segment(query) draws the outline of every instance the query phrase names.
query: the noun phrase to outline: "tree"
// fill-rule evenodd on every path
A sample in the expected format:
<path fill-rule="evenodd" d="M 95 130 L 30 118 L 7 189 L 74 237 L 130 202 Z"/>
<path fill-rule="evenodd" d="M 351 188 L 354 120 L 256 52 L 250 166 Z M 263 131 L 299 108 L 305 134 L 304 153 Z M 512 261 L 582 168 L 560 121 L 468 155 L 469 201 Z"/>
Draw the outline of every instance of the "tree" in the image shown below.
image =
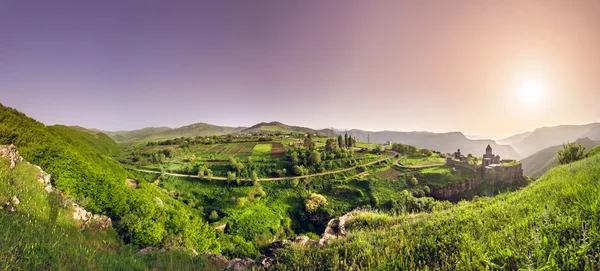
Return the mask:
<path fill-rule="evenodd" d="M 244 167 L 243 163 L 239 161 L 233 156 L 230 159 L 230 163 L 233 169 L 237 171 L 237 172 L 241 171 Z"/>
<path fill-rule="evenodd" d="M 253 169 L 251 178 L 254 185 L 256 185 L 258 183 L 259 179 L 257 174 L 256 171 L 255 172 Z"/>
<path fill-rule="evenodd" d="M 325 148 L 327 152 L 331 152 L 335 150 L 336 146 L 336 143 L 334 138 L 330 138 L 328 139 L 327 139 Z"/>
<path fill-rule="evenodd" d="M 303 144 L 308 150 L 312 151 L 314 148 L 314 142 L 312 142 L 311 136 L 309 133 L 306 138 L 304 140 L 304 144 Z"/>
<path fill-rule="evenodd" d="M 312 151 L 310 155 L 308 160 L 309 164 L 309 166 L 315 166 L 320 164 L 321 162 L 321 155 L 316 151 Z"/>
<path fill-rule="evenodd" d="M 344 141 L 346 149 L 348 147 L 349 147 L 348 135 L 346 132 L 344 136 Z"/>
<path fill-rule="evenodd" d="M 338 138 L 338 146 L 341 150 L 343 147 L 343 139 L 342 135 L 339 135 Z"/>
<path fill-rule="evenodd" d="M 432 155 L 432 151 L 428 149 L 421 149 L 421 153 L 426 156 L 430 156 Z"/>
<path fill-rule="evenodd" d="M 563 149 L 559 150 L 558 153 L 558 157 L 560 164 L 566 164 L 574 162 L 583 159 L 585 156 L 585 147 L 583 147 L 580 143 L 570 142 L 571 143 L 563 144 Z"/>
<path fill-rule="evenodd" d="M 220 217 L 219 216 L 216 210 L 213 210 L 210 214 L 208 218 L 209 221 L 214 222 L 218 220 L 219 220 Z"/>
<path fill-rule="evenodd" d="M 198 176 L 202 178 L 211 179 L 213 177 L 212 170 L 206 167 L 207 166 L 203 166 L 199 169 Z"/>
<path fill-rule="evenodd" d="M 291 158 L 292 163 L 296 165 L 298 165 L 300 163 L 299 156 L 297 152 L 293 151 L 290 156 Z"/>
<path fill-rule="evenodd" d="M 319 207 L 327 205 L 327 201 L 325 197 L 319 194 L 313 193 L 305 200 L 305 208 L 307 212 L 312 213 L 316 211 Z"/>
<path fill-rule="evenodd" d="M 228 171 L 227 174 L 227 180 L 230 182 L 232 182 L 236 180 L 236 174 L 233 172 Z"/>

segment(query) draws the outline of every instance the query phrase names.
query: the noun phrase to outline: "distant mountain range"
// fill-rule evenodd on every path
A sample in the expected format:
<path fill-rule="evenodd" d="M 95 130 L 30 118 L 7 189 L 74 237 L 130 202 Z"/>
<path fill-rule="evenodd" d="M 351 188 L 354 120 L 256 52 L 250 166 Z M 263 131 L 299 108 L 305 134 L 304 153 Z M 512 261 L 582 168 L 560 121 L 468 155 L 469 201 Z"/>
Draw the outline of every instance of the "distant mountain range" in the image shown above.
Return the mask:
<path fill-rule="evenodd" d="M 593 124 L 579 125 L 563 125 L 559 126 L 538 128 L 531 132 L 528 132 L 510 137 L 505 139 L 497 141 L 502 144 L 509 144 L 523 157 L 529 156 L 548 147 L 560 145 L 564 143 L 576 141 L 577 139 L 584 138 L 588 138 L 595 141 L 600 141 L 600 123 L 591 123 Z"/>
<path fill-rule="evenodd" d="M 152 127 L 129 131 L 118 131 L 114 132 L 108 131 L 102 131 L 106 134 L 118 142 L 150 141 L 157 140 L 163 140 L 184 137 L 222 135 L 234 133 L 241 131 L 246 128 L 242 127 L 234 127 L 220 126 L 204 123 L 197 123 L 177 128 L 159 127 Z"/>
<path fill-rule="evenodd" d="M 405 132 L 387 131 L 373 132 L 353 129 L 348 131 L 349 135 L 356 137 L 358 141 L 365 142 L 369 141 L 373 143 L 382 143 L 386 141 L 392 141 L 396 143 L 400 143 L 412 145 L 422 148 L 426 148 L 440 151 L 446 153 L 452 153 L 460 149 L 465 156 L 470 153 L 475 156 L 479 156 L 483 155 L 488 144 L 492 147 L 494 153 L 499 155 L 504 158 L 518 159 L 520 157 L 510 145 L 501 145 L 492 140 L 475 140 L 469 139 L 463 134 L 459 132 L 440 133 L 424 132 Z M 338 132 L 335 134 L 344 134 Z"/>
<path fill-rule="evenodd" d="M 586 138 L 591 141 L 600 141 L 600 122 L 584 125 L 564 125 L 552 127 L 545 127 L 519 134 L 497 141 L 486 139 L 470 139 L 460 132 L 438 133 L 424 132 L 368 131 L 354 129 L 347 132 L 361 142 L 382 143 L 390 141 L 436 150 L 447 153 L 452 153 L 459 149 L 466 155 L 470 153 L 476 156 L 481 156 L 484 152 L 485 147 L 489 144 L 495 153 L 503 158 L 518 159 L 524 158 L 551 147 L 560 146 L 564 143 Z M 342 135 L 347 131 L 332 129 L 324 129 L 318 130 L 305 127 L 293 126 L 274 121 L 272 122 L 262 122 L 250 127 L 233 127 L 221 126 L 204 123 L 198 123 L 177 128 L 159 127 L 152 127 L 131 131 L 103 132 L 118 142 L 150 141 L 186 137 L 221 135 L 230 134 L 271 133 L 306 133 L 335 136 Z"/>
<path fill-rule="evenodd" d="M 523 166 L 524 174 L 528 176 L 534 177 L 538 177 L 543 175 L 547 171 L 557 164 L 558 164 L 558 151 L 563 148 L 563 144 L 560 145 L 552 146 L 537 152 L 534 154 L 522 160 L 521 161 Z M 586 148 L 586 150 L 589 150 L 596 146 L 600 144 L 600 141 L 594 141 L 588 138 L 584 138 L 578 139 L 575 142 L 580 144 Z"/>

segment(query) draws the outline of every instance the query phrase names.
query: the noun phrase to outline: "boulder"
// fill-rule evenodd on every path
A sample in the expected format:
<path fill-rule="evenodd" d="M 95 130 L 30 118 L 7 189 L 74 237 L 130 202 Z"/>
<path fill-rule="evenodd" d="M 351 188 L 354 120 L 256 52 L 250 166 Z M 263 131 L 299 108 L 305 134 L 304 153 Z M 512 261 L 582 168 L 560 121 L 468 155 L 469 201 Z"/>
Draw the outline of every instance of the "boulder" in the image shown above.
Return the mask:
<path fill-rule="evenodd" d="M 235 258 L 227 263 L 225 270 L 240 271 L 251 269 L 255 262 L 252 260 L 247 258 L 243 259 Z"/>
<path fill-rule="evenodd" d="M 225 266 L 228 262 L 226 258 L 222 255 L 220 254 L 207 253 L 203 254 L 204 257 L 213 262 L 215 262 L 219 264 L 220 265 Z"/>

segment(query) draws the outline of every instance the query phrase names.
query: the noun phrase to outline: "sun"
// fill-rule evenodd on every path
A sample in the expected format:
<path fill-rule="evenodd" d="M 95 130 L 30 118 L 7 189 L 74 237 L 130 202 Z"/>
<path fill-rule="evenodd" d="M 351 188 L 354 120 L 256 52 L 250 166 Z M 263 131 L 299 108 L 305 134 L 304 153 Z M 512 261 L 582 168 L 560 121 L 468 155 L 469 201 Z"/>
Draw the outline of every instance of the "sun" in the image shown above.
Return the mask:
<path fill-rule="evenodd" d="M 521 101 L 531 104 L 540 102 L 543 97 L 544 93 L 544 89 L 542 83 L 536 80 L 530 80 L 525 82 L 524 82 L 519 89 L 519 93 Z"/>

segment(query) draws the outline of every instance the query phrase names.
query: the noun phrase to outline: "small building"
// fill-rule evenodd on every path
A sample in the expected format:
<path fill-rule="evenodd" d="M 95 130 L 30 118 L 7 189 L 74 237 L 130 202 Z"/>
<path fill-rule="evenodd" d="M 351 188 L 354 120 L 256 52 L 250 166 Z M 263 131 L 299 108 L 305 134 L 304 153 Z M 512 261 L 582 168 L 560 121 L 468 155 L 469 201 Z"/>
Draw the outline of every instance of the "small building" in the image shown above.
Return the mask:
<path fill-rule="evenodd" d="M 499 155 L 494 155 L 492 149 L 490 145 L 488 144 L 487 148 L 486 146 L 486 151 L 484 155 L 483 156 L 483 165 L 484 167 L 487 166 L 494 164 L 500 164 L 501 159 Z"/>
<path fill-rule="evenodd" d="M 456 153 L 455 151 L 453 155 L 454 157 L 454 159 L 460 159 L 461 157 L 461 152 L 459 148 Z"/>

